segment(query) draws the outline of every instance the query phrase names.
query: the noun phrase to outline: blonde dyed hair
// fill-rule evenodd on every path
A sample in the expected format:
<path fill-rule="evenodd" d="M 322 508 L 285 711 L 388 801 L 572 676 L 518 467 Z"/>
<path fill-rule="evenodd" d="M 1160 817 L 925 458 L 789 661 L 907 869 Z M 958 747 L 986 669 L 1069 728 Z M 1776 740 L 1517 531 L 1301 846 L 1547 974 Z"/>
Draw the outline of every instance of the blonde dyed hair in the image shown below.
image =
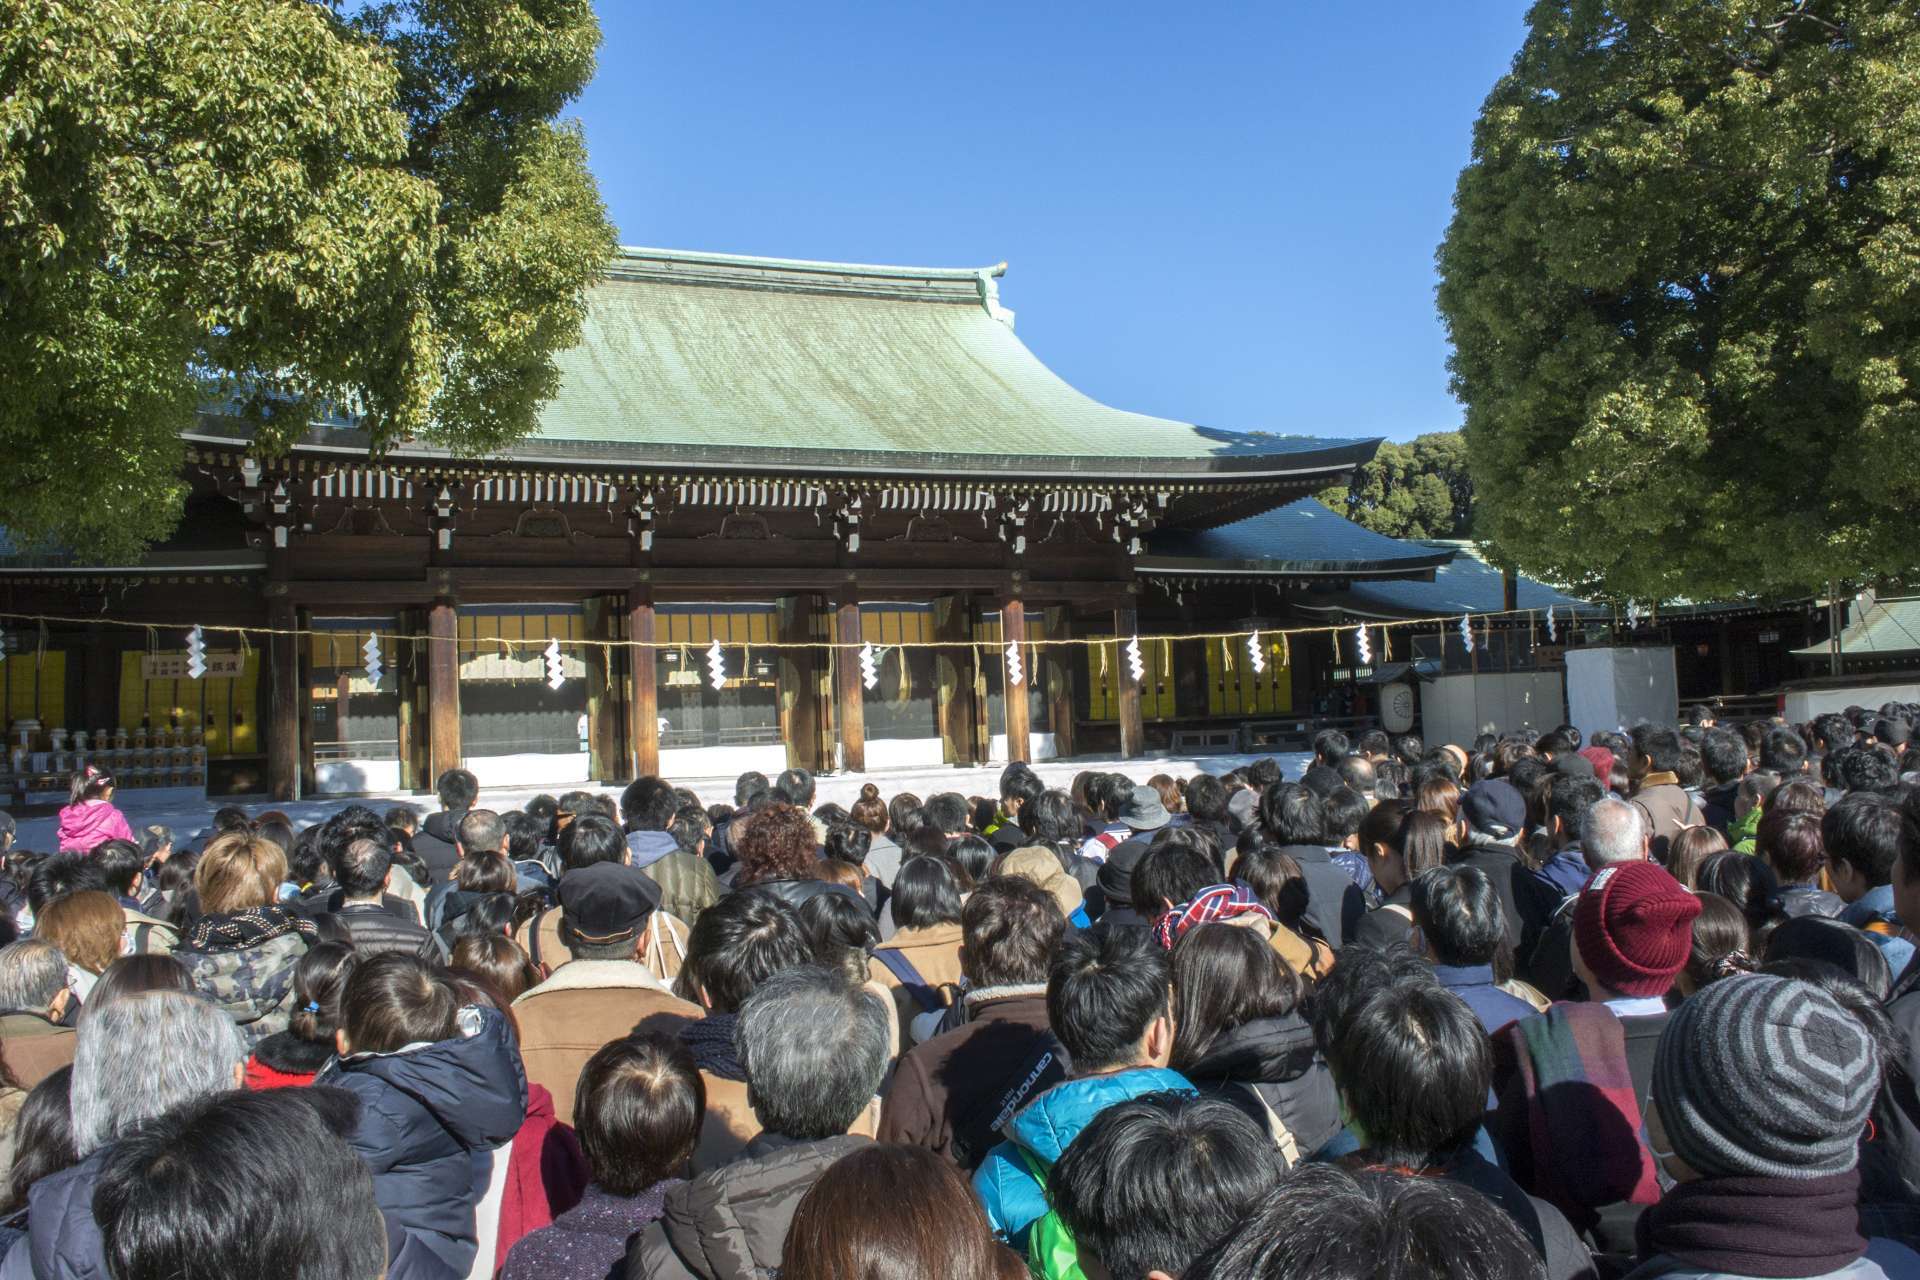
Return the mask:
<path fill-rule="evenodd" d="M 201 855 L 194 871 L 194 884 L 203 911 L 212 914 L 228 914 L 271 905 L 276 901 L 280 885 L 287 879 L 286 854 L 272 841 L 249 833 L 236 832 L 216 837 Z"/>

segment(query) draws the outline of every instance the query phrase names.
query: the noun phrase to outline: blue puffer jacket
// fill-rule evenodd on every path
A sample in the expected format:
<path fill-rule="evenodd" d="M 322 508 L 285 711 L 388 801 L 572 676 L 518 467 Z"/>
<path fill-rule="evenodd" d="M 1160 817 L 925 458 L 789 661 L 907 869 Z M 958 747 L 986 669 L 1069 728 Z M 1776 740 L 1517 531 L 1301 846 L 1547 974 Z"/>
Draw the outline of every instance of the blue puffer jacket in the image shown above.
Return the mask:
<path fill-rule="evenodd" d="M 92 1213 L 92 1203 L 102 1167 L 112 1147 L 99 1149 L 73 1167 L 38 1180 L 29 1191 L 28 1234 L 11 1248 L 0 1268 L 3 1280 L 108 1280 L 102 1235 Z"/>
<path fill-rule="evenodd" d="M 1183 1076 L 1171 1070 L 1145 1068 L 1063 1082 L 1044 1093 L 1015 1116 L 1004 1129 L 1006 1139 L 991 1150 L 973 1177 L 973 1185 L 997 1233 L 1024 1254 L 1028 1228 L 1049 1211 L 1044 1186 L 1033 1176 L 1028 1159 L 1049 1170 L 1073 1139 L 1106 1108 L 1153 1091 L 1196 1092 Z"/>
<path fill-rule="evenodd" d="M 390 1256 L 389 1280 L 465 1280 L 477 1256 L 475 1209 L 488 1186 L 495 1149 L 510 1141 L 527 1118 L 528 1085 L 510 1026 L 496 1009 L 468 1007 L 459 1012 L 463 1036 L 385 1054 L 358 1054 L 330 1063 L 314 1081 L 352 1092 L 361 1103 L 361 1118 L 349 1141 L 373 1174 L 376 1201 L 385 1216 Z"/>

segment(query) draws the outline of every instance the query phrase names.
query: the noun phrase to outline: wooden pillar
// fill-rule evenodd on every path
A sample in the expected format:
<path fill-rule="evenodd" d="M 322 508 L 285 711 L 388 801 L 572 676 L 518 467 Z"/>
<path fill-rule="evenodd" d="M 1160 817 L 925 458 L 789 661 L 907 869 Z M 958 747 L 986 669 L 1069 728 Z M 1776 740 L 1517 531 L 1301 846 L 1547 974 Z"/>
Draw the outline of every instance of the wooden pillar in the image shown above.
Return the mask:
<path fill-rule="evenodd" d="M 1074 645 L 1048 645 L 1040 648 L 1038 664 L 1044 672 L 1050 724 L 1058 757 L 1064 758 L 1073 756 L 1076 713 L 1075 683 L 1077 671 L 1084 661 L 1084 650 Z M 1044 634 L 1049 639 L 1071 639 L 1073 631 L 1071 610 L 1063 607 L 1047 610 L 1043 617 Z"/>
<path fill-rule="evenodd" d="M 443 598 L 434 600 L 427 610 L 426 679 L 429 762 L 427 785 L 435 788 L 442 773 L 459 767 L 462 761 L 457 644 L 457 609 L 453 599 Z"/>
<path fill-rule="evenodd" d="M 1114 610 L 1114 634 L 1119 650 L 1117 678 L 1118 698 L 1118 722 L 1120 734 L 1120 753 L 1123 758 L 1135 758 L 1144 753 L 1144 729 L 1139 682 L 1135 680 L 1124 652 L 1125 645 L 1138 633 L 1138 610 L 1131 605 Z"/>
<path fill-rule="evenodd" d="M 1032 762 L 1029 704 L 1029 683 L 1037 674 L 1028 670 L 1027 631 L 1024 603 L 1016 597 L 1002 602 L 1001 611 L 1003 645 L 1018 646 L 1019 659 L 1024 673 L 1022 682 L 1016 686 L 1007 677 L 1004 651 L 998 657 L 1002 668 L 1004 716 L 1008 746 L 1007 753 L 1009 762 Z"/>
<path fill-rule="evenodd" d="M 605 644 L 590 644 L 582 650 L 587 695 L 589 778 L 602 782 L 626 781 L 630 756 L 620 748 L 621 717 L 618 705 L 615 650 Z M 615 641 L 615 601 L 605 596 L 593 596 L 583 603 L 584 636 L 590 641 L 607 642 Z"/>
<path fill-rule="evenodd" d="M 976 670 L 969 600 L 964 596 L 946 596 L 934 600 L 933 638 L 943 646 L 935 650 L 936 712 L 947 764 L 970 765 L 979 762 L 976 740 Z"/>
<path fill-rule="evenodd" d="M 834 765 L 824 744 L 826 719 L 819 679 L 826 670 L 820 649 L 776 649 L 780 686 L 780 734 L 787 744 L 787 768 L 818 773 Z M 821 612 L 819 595 L 789 595 L 781 597 L 776 638 L 784 645 L 800 645 L 823 638 L 815 627 Z M 755 665 L 765 656 L 755 656 Z"/>
<path fill-rule="evenodd" d="M 269 655 L 271 672 L 270 721 L 268 728 L 268 786 L 270 797 L 277 802 L 290 802 L 298 799 L 301 764 L 301 692 L 299 682 L 299 637 L 291 634 L 274 634 L 269 637 Z M 291 600 L 281 595 L 270 602 L 268 627 L 276 633 L 294 631 L 297 614 Z"/>
<path fill-rule="evenodd" d="M 650 588 L 638 587 L 626 592 L 627 637 L 630 668 L 627 707 L 628 740 L 632 755 L 634 777 L 658 776 L 660 766 L 656 649 L 656 614 Z"/>
<path fill-rule="evenodd" d="M 865 772 L 866 766 L 864 712 L 864 687 L 857 649 L 862 642 L 861 610 L 857 598 L 848 595 L 838 603 L 835 616 L 835 640 L 840 647 L 834 655 L 835 692 L 835 714 L 841 753 L 841 767 L 848 772 Z"/>
<path fill-rule="evenodd" d="M 431 780 L 425 778 L 427 760 L 422 729 L 425 720 L 421 688 L 424 653 L 423 647 L 406 639 L 389 645 L 383 643 L 383 650 L 392 650 L 387 660 L 391 665 L 397 700 L 396 734 L 398 746 L 400 786 L 404 790 L 419 792 L 429 789 Z M 393 629 L 399 636 L 410 637 L 419 635 L 422 623 L 416 610 L 404 609 L 396 613 Z"/>

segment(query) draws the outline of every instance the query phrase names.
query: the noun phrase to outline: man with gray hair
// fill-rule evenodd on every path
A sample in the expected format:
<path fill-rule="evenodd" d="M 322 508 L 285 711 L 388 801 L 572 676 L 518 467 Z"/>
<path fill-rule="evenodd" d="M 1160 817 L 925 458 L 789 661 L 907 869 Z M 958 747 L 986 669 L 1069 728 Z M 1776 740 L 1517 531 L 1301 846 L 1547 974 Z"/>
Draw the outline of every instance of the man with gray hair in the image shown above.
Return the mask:
<path fill-rule="evenodd" d="M 78 1035 L 71 1086 L 72 1136 L 79 1164 L 34 1183 L 29 1196 L 29 1229 L 0 1264 L 0 1280 L 25 1280 L 46 1276 L 106 1276 L 101 1231 L 93 1215 L 94 1194 L 101 1170 L 116 1141 L 137 1126 L 182 1104 L 240 1087 L 247 1047 L 230 1016 L 196 994 L 164 989 L 127 996 L 92 1011 Z"/>
<path fill-rule="evenodd" d="M 0 949 L 0 1057 L 22 1088 L 31 1089 L 47 1076 L 74 1061 L 76 1031 L 63 1023 L 72 1000 L 66 958 L 55 945 L 40 939 L 26 939 Z"/>
<path fill-rule="evenodd" d="M 446 898 L 457 888 L 454 879 L 460 861 L 490 852 L 507 856 L 508 842 L 505 821 L 496 811 L 472 809 L 460 817 L 454 828 L 454 849 L 456 860 L 446 880 L 433 886 L 426 895 L 422 909 L 422 919 L 427 930 L 437 933 L 444 922 Z"/>
<path fill-rule="evenodd" d="M 1650 859 L 1651 828 L 1643 808 L 1631 801 L 1609 796 L 1593 803 L 1580 821 L 1580 851 L 1589 870 L 1596 873 L 1606 867 Z M 1573 909 L 1580 896 L 1576 893 L 1563 901 L 1534 946 L 1523 976 L 1552 1000 L 1583 998 L 1584 988 L 1574 970 L 1572 958 Z"/>
<path fill-rule="evenodd" d="M 780 1266 L 782 1245 L 798 1203 L 826 1168 L 871 1139 L 847 1133 L 872 1103 L 892 1050 L 886 1011 L 879 997 L 833 970 L 809 965 L 787 969 L 765 980 L 742 1006 L 735 1034 L 736 1052 L 748 1078 L 749 1102 L 764 1129 L 737 1162 L 712 1171 L 667 1193 L 663 1216 L 636 1239 L 627 1256 L 628 1280 L 711 1280 L 744 1272 L 768 1275 Z"/>

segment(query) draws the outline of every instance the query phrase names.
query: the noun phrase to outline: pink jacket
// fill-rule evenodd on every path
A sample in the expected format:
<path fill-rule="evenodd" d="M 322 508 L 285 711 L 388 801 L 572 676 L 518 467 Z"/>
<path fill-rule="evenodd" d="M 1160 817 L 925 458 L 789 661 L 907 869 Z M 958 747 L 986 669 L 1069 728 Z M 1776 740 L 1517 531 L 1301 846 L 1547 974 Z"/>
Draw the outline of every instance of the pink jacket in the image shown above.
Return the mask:
<path fill-rule="evenodd" d="M 58 817 L 58 847 L 60 851 L 91 852 L 101 844 L 114 839 L 133 841 L 133 833 L 124 815 L 110 802 L 103 800 L 92 800 L 61 808 Z"/>

